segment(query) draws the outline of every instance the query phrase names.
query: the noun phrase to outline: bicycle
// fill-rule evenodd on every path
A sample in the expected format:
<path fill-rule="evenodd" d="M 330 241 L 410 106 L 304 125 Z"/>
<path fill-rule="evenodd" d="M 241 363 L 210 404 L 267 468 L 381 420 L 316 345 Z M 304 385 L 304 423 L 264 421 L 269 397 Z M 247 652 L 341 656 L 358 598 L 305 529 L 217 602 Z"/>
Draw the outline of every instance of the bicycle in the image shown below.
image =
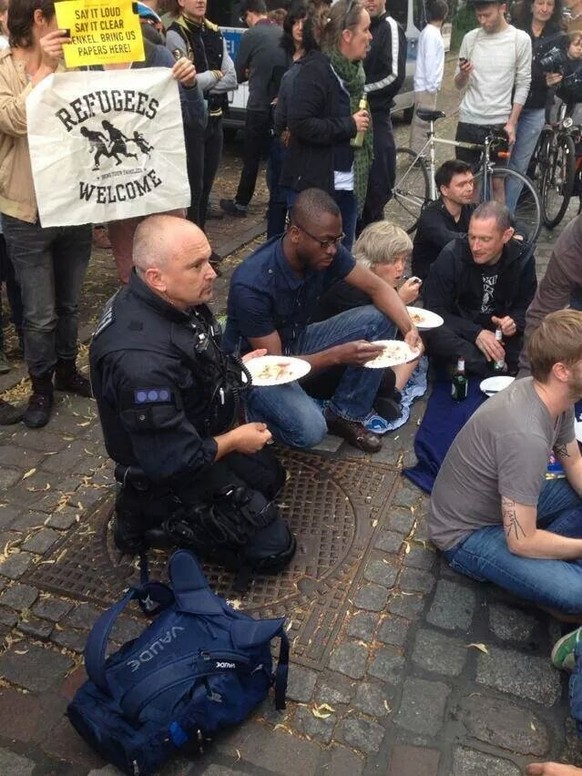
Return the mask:
<path fill-rule="evenodd" d="M 517 203 L 512 214 L 516 228 L 527 235 L 527 240 L 533 242 L 537 237 L 541 227 L 541 208 L 538 193 L 529 178 L 514 170 L 496 165 L 491 155 L 496 153 L 501 158 L 505 151 L 495 151 L 501 140 L 499 132 L 492 129 L 485 139 L 484 144 L 476 144 L 442 138 L 435 134 L 434 124 L 438 119 L 446 117 L 442 111 L 418 109 L 419 118 L 429 122 L 428 140 L 418 154 L 407 147 L 396 148 L 396 181 L 392 190 L 392 196 L 385 208 L 385 217 L 401 226 L 410 234 L 415 231 L 422 208 L 429 202 L 437 199 L 439 195 L 434 179 L 436 168 L 435 148 L 437 144 L 482 151 L 479 167 L 475 175 L 475 189 L 481 202 L 494 199 L 494 192 L 505 191 L 508 184 L 512 187 Z"/>
<path fill-rule="evenodd" d="M 553 229 L 561 222 L 567 210 L 574 191 L 579 162 L 576 157 L 576 143 L 580 135 L 579 127 L 574 126 L 572 118 L 567 115 L 568 106 L 564 102 L 559 109 L 557 121 L 544 127 L 534 151 L 530 165 L 539 189 L 543 221 L 546 228 Z"/>

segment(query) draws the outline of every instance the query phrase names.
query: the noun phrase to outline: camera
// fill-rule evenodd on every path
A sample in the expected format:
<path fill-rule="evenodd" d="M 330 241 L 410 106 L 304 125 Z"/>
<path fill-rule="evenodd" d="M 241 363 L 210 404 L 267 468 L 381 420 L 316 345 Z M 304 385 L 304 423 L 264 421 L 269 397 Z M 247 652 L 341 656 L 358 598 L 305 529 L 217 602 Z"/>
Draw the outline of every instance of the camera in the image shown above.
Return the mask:
<path fill-rule="evenodd" d="M 551 73 L 563 73 L 567 63 L 567 59 L 565 51 L 560 46 L 553 46 L 542 56 L 538 60 L 539 65 L 544 72 Z"/>

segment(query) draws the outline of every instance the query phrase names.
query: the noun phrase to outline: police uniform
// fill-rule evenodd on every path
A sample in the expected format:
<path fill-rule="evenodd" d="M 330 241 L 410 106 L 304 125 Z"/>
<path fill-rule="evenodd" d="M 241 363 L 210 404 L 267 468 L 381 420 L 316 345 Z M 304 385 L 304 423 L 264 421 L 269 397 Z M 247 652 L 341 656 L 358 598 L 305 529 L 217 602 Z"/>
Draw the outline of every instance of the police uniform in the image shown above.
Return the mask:
<path fill-rule="evenodd" d="M 217 446 L 213 436 L 224 433 L 239 420 L 239 396 L 250 380 L 240 360 L 221 351 L 219 328 L 205 304 L 183 312 L 152 291 L 133 271 L 129 284 L 110 300 L 95 333 L 90 349 L 91 381 L 98 406 L 107 452 L 116 463 L 116 478 L 121 486 L 116 505 L 115 541 L 123 551 L 139 551 L 154 533 L 171 541 L 232 564 L 279 570 L 293 556 L 294 540 L 272 500 L 284 481 L 284 470 L 268 449 L 253 455 L 233 453 L 215 462 Z"/>

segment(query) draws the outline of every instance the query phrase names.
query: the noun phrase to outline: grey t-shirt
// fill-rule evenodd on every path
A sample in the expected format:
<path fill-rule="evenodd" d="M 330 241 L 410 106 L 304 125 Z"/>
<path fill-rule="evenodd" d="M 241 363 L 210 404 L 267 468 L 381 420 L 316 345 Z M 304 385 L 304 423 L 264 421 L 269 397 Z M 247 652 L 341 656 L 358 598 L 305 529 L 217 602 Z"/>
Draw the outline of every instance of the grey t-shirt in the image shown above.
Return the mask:
<path fill-rule="evenodd" d="M 521 504 L 535 506 L 544 482 L 548 461 L 552 448 L 571 442 L 574 438 L 574 408 L 562 414 L 555 423 L 534 388 L 532 377 L 518 381 L 485 402 L 468 421 L 458 434 L 447 454 L 434 484 L 429 509 L 429 531 L 431 540 L 442 550 L 450 549 L 475 530 L 483 527 L 502 523 L 501 497 L 505 496 Z"/>

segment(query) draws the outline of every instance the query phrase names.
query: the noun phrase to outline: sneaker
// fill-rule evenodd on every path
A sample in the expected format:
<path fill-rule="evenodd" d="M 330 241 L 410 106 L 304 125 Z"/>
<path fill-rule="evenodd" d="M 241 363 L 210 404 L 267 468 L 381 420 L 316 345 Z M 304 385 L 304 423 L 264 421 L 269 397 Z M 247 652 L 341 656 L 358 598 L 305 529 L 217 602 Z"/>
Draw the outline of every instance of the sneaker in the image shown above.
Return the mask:
<path fill-rule="evenodd" d="M 246 218 L 247 214 L 247 210 L 246 206 L 239 205 L 234 199 L 220 199 L 219 203 L 222 210 L 229 215 L 241 218 Z"/>
<path fill-rule="evenodd" d="M 374 453 L 379 451 L 382 446 L 382 439 L 376 434 L 367 430 L 363 423 L 347 420 L 336 415 L 328 409 L 325 414 L 325 417 L 329 432 L 338 436 L 344 439 L 355 447 L 369 453 Z"/>
<path fill-rule="evenodd" d="M 572 671 L 575 666 L 575 648 L 581 638 L 582 632 L 582 627 L 581 627 L 560 638 L 555 644 L 551 653 L 551 661 L 554 667 L 560 670 Z"/>
<path fill-rule="evenodd" d="M 3 350 L 0 350 L 0 374 L 5 374 L 11 371 L 11 367 Z"/>

